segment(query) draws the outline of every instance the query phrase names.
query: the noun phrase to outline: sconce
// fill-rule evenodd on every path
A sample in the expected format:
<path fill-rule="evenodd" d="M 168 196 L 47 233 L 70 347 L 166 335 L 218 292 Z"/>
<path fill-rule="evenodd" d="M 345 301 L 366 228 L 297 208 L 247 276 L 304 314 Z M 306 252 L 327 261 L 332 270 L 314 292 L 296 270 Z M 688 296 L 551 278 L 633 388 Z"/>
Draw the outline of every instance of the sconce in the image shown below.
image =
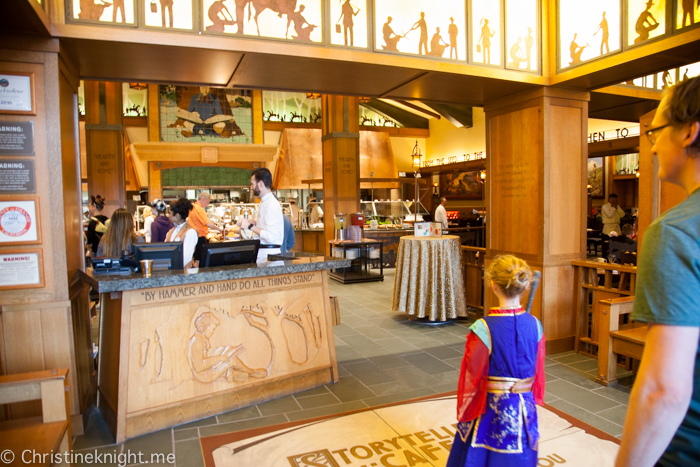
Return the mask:
<path fill-rule="evenodd" d="M 439 188 L 439 184 L 440 183 L 437 182 L 433 183 L 433 195 L 434 197 L 438 197 L 439 195 L 438 186 Z"/>
<path fill-rule="evenodd" d="M 638 169 L 635 173 L 635 175 L 638 179 L 640 177 L 640 173 Z"/>
<path fill-rule="evenodd" d="M 422 156 L 417 140 L 411 154 L 412 159 L 412 163 L 414 171 L 415 173 L 420 168 Z"/>
<path fill-rule="evenodd" d="M 482 183 L 484 183 L 486 179 L 486 173 L 485 169 L 482 169 L 479 174 L 479 181 Z"/>

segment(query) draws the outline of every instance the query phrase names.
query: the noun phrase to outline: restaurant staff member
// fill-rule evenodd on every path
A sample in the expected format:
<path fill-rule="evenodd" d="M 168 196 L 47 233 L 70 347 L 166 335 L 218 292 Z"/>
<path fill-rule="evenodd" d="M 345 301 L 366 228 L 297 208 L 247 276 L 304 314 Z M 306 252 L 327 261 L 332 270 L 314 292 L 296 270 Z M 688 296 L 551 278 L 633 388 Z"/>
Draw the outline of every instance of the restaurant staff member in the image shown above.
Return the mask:
<path fill-rule="evenodd" d="M 435 215 L 435 222 L 441 223 L 443 229 L 448 229 L 448 220 L 446 211 L 445 206 L 448 200 L 442 196 L 440 205 L 436 208 Z"/>
<path fill-rule="evenodd" d="M 299 213 L 301 212 L 301 208 L 296 204 L 296 199 L 290 199 L 290 212 L 291 222 L 294 227 L 298 227 L 299 225 Z"/>
<path fill-rule="evenodd" d="M 608 235 L 612 232 L 616 232 L 617 236 L 621 234 L 620 221 L 625 215 L 624 211 L 618 206 L 618 196 L 614 193 L 609 196 L 607 204 L 603 205 L 601 209 L 603 226 L 602 233 Z"/>
<path fill-rule="evenodd" d="M 195 229 L 198 235 L 198 238 L 194 253 L 194 259 L 199 262 L 203 244 L 207 243 L 206 236 L 209 232 L 209 228 L 224 233 L 224 229 L 217 226 L 210 221 L 205 210 L 210 202 L 210 194 L 204 192 L 199 195 L 198 201 L 194 203 L 192 211 L 189 215 L 188 222 L 191 227 Z"/>
<path fill-rule="evenodd" d="M 323 222 L 324 213 L 318 203 L 316 198 L 309 198 L 309 224 L 313 225 L 318 223 Z"/>
<path fill-rule="evenodd" d="M 100 240 L 106 231 L 107 229 L 106 225 L 108 217 L 102 214 L 102 210 L 105 204 L 105 199 L 99 195 L 92 195 L 90 199 L 88 206 L 90 217 L 90 221 L 87 228 L 87 243 L 92 253 L 96 254 Z"/>
<path fill-rule="evenodd" d="M 237 225 L 242 229 L 250 229 L 256 238 L 260 239 L 260 249 L 258 253 L 257 261 L 266 261 L 268 255 L 280 253 L 280 247 L 284 240 L 284 223 L 281 205 L 272 192 L 272 176 L 268 168 L 258 168 L 251 173 L 251 192 L 262 199 L 258 211 L 258 221 L 243 218 L 239 218 Z"/>
<path fill-rule="evenodd" d="M 188 223 L 188 218 L 193 208 L 192 202 L 185 198 L 179 198 L 171 203 L 170 208 L 170 220 L 175 226 L 167 233 L 165 242 L 183 242 L 183 267 L 186 269 L 199 265 L 193 260 L 193 256 L 197 242 L 197 232 Z"/>

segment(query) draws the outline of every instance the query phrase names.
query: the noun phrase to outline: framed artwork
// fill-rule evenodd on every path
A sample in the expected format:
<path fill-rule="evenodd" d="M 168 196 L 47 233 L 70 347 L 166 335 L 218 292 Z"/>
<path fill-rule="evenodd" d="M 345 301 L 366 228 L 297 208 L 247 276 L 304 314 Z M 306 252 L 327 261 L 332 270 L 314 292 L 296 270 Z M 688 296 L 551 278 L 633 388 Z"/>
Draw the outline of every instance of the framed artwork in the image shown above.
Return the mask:
<path fill-rule="evenodd" d="M 483 199 L 483 184 L 480 179 L 478 170 L 472 172 L 466 172 L 451 174 L 444 174 L 440 175 L 440 189 L 441 195 L 449 199 Z"/>
<path fill-rule="evenodd" d="M 596 157 L 594 158 L 588 158 L 587 173 L 588 185 L 590 186 L 589 193 L 592 198 L 597 199 L 605 199 L 605 157 Z"/>
<path fill-rule="evenodd" d="M 17 200 L 4 200 L 0 201 L 0 245 L 11 245 L 37 244 L 41 243 L 41 233 L 39 215 L 39 197 L 28 197 Z"/>
<path fill-rule="evenodd" d="M 0 114 L 32 115 L 36 115 L 35 94 L 35 81 L 33 72 L 7 72 L 0 70 Z"/>
<path fill-rule="evenodd" d="M 42 249 L 28 249 L 26 250 L 3 250 L 0 254 L 0 290 L 27 288 L 43 288 L 45 284 L 43 265 Z"/>

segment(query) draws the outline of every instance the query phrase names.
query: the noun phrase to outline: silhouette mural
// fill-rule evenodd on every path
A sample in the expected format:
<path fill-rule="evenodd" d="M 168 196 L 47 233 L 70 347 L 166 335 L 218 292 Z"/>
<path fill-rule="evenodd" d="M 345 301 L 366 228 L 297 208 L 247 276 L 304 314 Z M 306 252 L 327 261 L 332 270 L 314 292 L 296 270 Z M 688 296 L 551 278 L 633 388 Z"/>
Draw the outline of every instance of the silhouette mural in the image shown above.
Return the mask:
<path fill-rule="evenodd" d="M 342 45 L 352 47 L 367 47 L 367 4 L 366 0 L 330 0 L 330 17 L 335 22 L 331 31 L 331 43 L 335 45 Z"/>
<path fill-rule="evenodd" d="M 450 49 L 449 59 L 458 59 L 458 51 L 466 41 L 464 36 L 466 11 L 464 2 L 456 1 L 445 1 L 437 2 L 426 0 L 384 0 L 380 2 L 374 2 L 376 22 L 375 41 L 377 50 L 399 52 L 447 58 L 445 52 Z"/>
<path fill-rule="evenodd" d="M 321 0 L 300 1 L 296 0 L 202 0 L 204 22 L 205 31 L 259 36 L 301 41 L 322 42 L 322 27 Z"/>
<path fill-rule="evenodd" d="M 471 7 L 472 29 L 472 48 L 472 58 L 474 62 L 489 65 L 502 65 L 502 46 L 503 26 L 499 20 L 501 17 L 501 2 L 492 0 L 482 0 L 477 2 L 472 2 Z M 513 41 L 514 43 L 516 38 L 523 34 L 514 34 Z"/>
<path fill-rule="evenodd" d="M 627 41 L 628 45 L 633 45 L 642 43 L 648 40 L 659 36 L 665 33 L 666 0 L 628 0 L 628 34 Z"/>
<path fill-rule="evenodd" d="M 507 52 L 506 67 L 521 70 L 537 70 L 539 61 L 538 49 L 535 45 L 538 40 L 537 27 L 539 20 L 537 13 L 537 0 L 507 0 L 505 4 L 506 28 L 506 36 Z"/>
<path fill-rule="evenodd" d="M 621 47 L 620 39 L 621 11 L 619 3 L 607 0 L 591 0 L 585 3 L 577 2 L 560 2 L 559 21 L 560 40 L 559 49 L 559 68 L 565 68 L 618 51 Z"/>
<path fill-rule="evenodd" d="M 676 6 L 677 15 L 675 25 L 676 29 L 693 26 L 695 24 L 700 22 L 700 2 L 697 0 L 677 0 L 677 8 Z"/>
<path fill-rule="evenodd" d="M 189 29 L 193 29 L 193 0 L 141 0 L 144 4 L 144 21 L 146 26 L 164 28 Z"/>
<path fill-rule="evenodd" d="M 97 21 L 109 23 L 134 24 L 135 20 L 134 10 L 135 6 L 133 0 L 72 0 L 72 15 L 73 19 L 82 20 Z"/>

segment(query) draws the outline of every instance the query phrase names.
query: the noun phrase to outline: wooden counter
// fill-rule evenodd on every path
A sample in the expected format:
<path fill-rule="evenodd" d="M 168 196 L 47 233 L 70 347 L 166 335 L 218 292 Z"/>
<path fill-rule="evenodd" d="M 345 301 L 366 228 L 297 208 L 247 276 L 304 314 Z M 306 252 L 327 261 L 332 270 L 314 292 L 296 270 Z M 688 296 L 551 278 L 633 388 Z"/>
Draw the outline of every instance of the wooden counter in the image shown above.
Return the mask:
<path fill-rule="evenodd" d="M 253 265 L 202 269 L 197 274 L 187 274 L 183 271 L 156 272 L 150 279 L 136 273 L 130 276 L 83 276 L 82 280 L 101 293 L 101 306 L 98 381 L 98 406 L 119 443 L 136 436 L 338 381 L 328 286 L 327 269 L 349 266 L 350 261 L 323 257 L 308 257 Z"/>

